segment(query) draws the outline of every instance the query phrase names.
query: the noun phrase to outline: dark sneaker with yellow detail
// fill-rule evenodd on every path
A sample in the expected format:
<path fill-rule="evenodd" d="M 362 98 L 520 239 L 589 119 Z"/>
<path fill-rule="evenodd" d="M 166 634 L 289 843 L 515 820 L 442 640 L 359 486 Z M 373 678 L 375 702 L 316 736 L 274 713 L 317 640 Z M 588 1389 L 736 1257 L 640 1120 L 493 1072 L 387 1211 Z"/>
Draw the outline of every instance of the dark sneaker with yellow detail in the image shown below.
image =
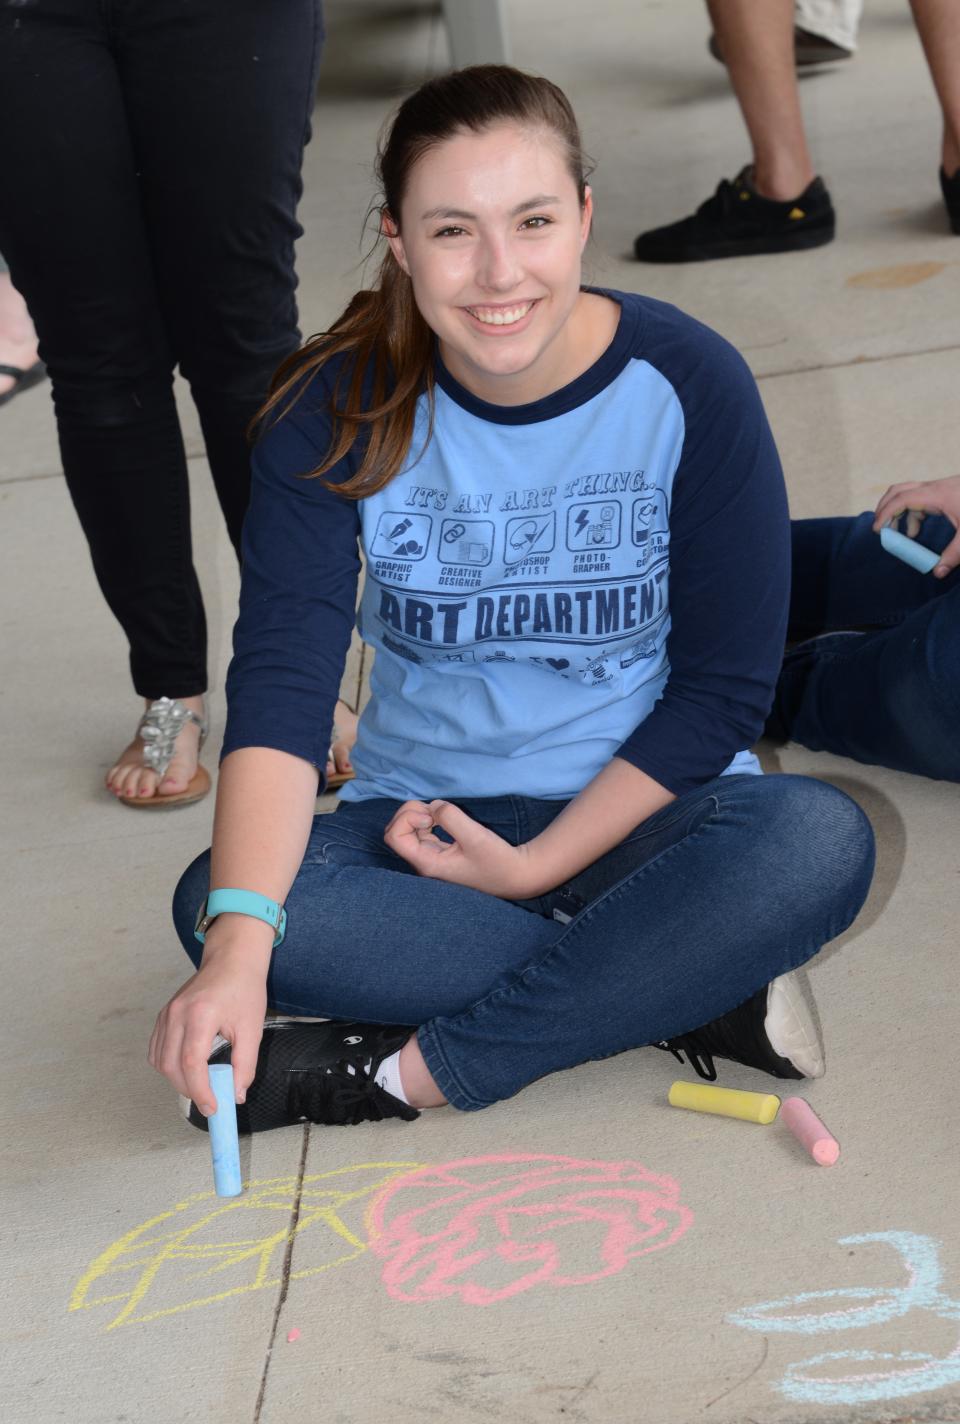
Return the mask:
<path fill-rule="evenodd" d="M 390 1118 L 414 1120 L 420 1112 L 381 1088 L 375 1079 L 381 1063 L 401 1048 L 415 1028 L 340 1021 L 310 1021 L 280 1018 L 265 1021 L 254 1082 L 248 1088 L 246 1102 L 237 1107 L 238 1130 L 243 1135 L 307 1121 L 327 1125 L 351 1125 Z M 193 1126 L 208 1131 L 207 1120 L 191 1100 L 180 1097 L 184 1114 Z M 208 1060 L 210 1064 L 230 1062 L 231 1045 L 220 1038 Z"/>
<path fill-rule="evenodd" d="M 638 260 L 659 263 L 676 263 L 809 249 L 831 242 L 835 234 L 836 218 L 827 189 L 819 176 L 794 200 L 781 202 L 762 197 L 753 186 L 749 164 L 733 182 L 722 180 L 713 196 L 702 204 L 693 215 L 672 224 L 639 234 L 633 247 Z"/>
<path fill-rule="evenodd" d="M 744 1003 L 720 1018 L 690 1033 L 658 1043 L 656 1047 L 669 1051 L 683 1064 L 685 1053 L 687 1061 L 700 1077 L 713 1082 L 717 1076 L 713 1058 L 720 1057 L 757 1069 L 782 1079 L 820 1078 L 825 1071 L 824 1052 L 815 1009 L 806 978 L 800 970 L 777 978 Z"/>
<path fill-rule="evenodd" d="M 948 178 L 942 166 L 939 171 L 941 187 L 951 226 L 953 233 L 960 235 L 960 169 L 952 177 Z"/>

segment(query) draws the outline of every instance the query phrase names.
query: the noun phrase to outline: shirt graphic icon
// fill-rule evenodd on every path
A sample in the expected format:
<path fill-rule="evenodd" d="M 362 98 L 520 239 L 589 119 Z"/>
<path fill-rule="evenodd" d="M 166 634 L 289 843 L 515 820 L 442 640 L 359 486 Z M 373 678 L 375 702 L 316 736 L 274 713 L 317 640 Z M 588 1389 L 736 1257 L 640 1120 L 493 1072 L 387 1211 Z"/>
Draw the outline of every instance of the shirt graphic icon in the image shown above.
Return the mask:
<path fill-rule="evenodd" d="M 620 544 L 621 518 L 621 508 L 619 502 L 605 501 L 589 501 L 572 504 L 567 513 L 566 540 L 568 549 L 579 552 L 594 549 L 614 548 Z"/>
<path fill-rule="evenodd" d="M 632 526 L 631 535 L 633 544 L 644 551 L 649 551 L 651 557 L 665 546 L 668 530 L 668 520 L 665 496 L 659 489 L 647 496 L 634 500 L 632 507 Z"/>
<path fill-rule="evenodd" d="M 395 559 L 409 561 L 421 560 L 426 553 L 432 528 L 432 520 L 429 515 L 392 511 L 384 511 L 379 518 L 369 552 L 372 557 L 380 559 Z"/>
<path fill-rule="evenodd" d="M 441 528 L 438 556 L 441 563 L 481 566 L 489 564 L 492 560 L 495 531 L 494 523 L 489 520 L 455 519 L 444 519 Z"/>
<path fill-rule="evenodd" d="M 555 515 L 552 511 L 547 514 L 511 518 L 506 522 L 504 560 L 507 565 L 514 564 L 535 553 L 546 553 L 553 550 L 555 542 Z"/>

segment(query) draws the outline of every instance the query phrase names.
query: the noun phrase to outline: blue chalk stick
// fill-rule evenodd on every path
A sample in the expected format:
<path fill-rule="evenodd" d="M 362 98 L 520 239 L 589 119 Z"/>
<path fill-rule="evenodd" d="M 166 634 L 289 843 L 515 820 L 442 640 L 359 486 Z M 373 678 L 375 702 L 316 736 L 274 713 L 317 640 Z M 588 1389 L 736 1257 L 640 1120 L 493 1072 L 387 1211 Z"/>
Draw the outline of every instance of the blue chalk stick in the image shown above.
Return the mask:
<path fill-rule="evenodd" d="M 930 573 L 940 561 L 940 557 L 937 553 L 918 543 L 914 540 L 891 528 L 884 526 L 880 531 L 881 544 L 885 550 L 920 572 L 925 574 Z"/>
<path fill-rule="evenodd" d="M 217 1102 L 217 1110 L 208 1120 L 212 1156 L 215 1190 L 218 1196 L 236 1196 L 242 1193 L 239 1146 L 233 1070 L 231 1064 L 217 1064 L 209 1066 L 209 1081 Z"/>

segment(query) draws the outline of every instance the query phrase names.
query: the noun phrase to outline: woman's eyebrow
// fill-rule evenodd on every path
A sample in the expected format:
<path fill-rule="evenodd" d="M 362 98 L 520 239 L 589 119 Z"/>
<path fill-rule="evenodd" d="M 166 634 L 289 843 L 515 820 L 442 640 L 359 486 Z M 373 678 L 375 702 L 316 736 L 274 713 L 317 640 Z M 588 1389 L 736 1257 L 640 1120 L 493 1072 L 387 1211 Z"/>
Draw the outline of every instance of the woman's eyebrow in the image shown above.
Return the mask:
<path fill-rule="evenodd" d="M 421 216 L 421 220 L 425 221 L 441 219 L 451 220 L 456 219 L 475 221 L 477 215 L 466 211 L 452 208 L 438 207 L 425 211 Z M 560 202 L 560 198 L 554 195 L 540 194 L 520 203 L 510 210 L 510 216 L 515 216 L 532 208 L 550 205 L 555 205 Z"/>

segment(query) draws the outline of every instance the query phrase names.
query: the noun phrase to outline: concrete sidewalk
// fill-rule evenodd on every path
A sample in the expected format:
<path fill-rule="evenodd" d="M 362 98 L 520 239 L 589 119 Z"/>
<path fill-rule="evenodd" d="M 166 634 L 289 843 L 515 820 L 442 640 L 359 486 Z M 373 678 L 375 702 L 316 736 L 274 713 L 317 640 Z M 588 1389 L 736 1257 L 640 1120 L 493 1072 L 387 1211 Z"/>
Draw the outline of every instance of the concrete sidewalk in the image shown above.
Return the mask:
<path fill-rule="evenodd" d="M 99 783 L 136 718 L 121 638 L 99 595 L 61 475 L 47 389 L 37 388 L 0 411 L 0 604 L 5 628 L 3 822 L 4 938 L 3 1419 L 11 1424 L 182 1424 L 350 1424 L 493 1421 L 515 1424 L 813 1424 L 820 1421 L 960 1421 L 960 1238 L 957 1223 L 957 1094 L 940 1066 L 954 1057 L 960 799 L 956 788 L 789 749 L 768 763 L 835 781 L 864 805 L 879 835 L 878 875 L 864 914 L 811 970 L 828 1046 L 828 1074 L 804 1093 L 843 1143 L 837 1167 L 816 1168 L 784 1131 L 669 1110 L 665 1090 L 688 1070 L 647 1049 L 539 1082 L 512 1101 L 479 1114 L 427 1113 L 416 1123 L 275 1131 L 243 1145 L 244 1197 L 229 1203 L 212 1196 L 207 1139 L 183 1124 L 169 1088 L 144 1062 L 154 1015 L 187 973 L 169 923 L 169 894 L 183 865 L 208 842 L 213 800 L 165 816 L 137 815 L 112 802 Z M 838 241 L 812 253 L 673 268 L 640 267 L 626 258 L 637 230 L 684 215 L 746 160 L 747 147 L 724 72 L 706 53 L 707 22 L 701 6 L 598 0 L 588 6 L 513 0 L 506 5 L 515 62 L 551 75 L 570 92 L 595 159 L 598 220 L 588 279 L 669 299 L 727 335 L 752 362 L 778 439 L 796 515 L 858 512 L 892 482 L 958 472 L 960 239 L 949 236 L 937 184 L 939 118 L 917 40 L 902 0 L 876 0 L 867 9 L 858 58 L 802 83 L 812 147 L 839 209 Z M 307 166 L 300 265 L 304 330 L 322 328 L 361 282 L 358 245 L 377 129 L 398 94 L 447 62 L 439 16 L 416 5 L 342 1 L 328 5 L 329 40 Z M 222 686 L 238 581 L 210 488 L 195 415 L 183 404 L 195 499 L 195 543 L 211 629 L 213 688 Z M 770 1081 L 731 1066 L 726 1085 L 768 1090 Z M 223 723 L 223 697 L 213 696 L 212 768 Z"/>

